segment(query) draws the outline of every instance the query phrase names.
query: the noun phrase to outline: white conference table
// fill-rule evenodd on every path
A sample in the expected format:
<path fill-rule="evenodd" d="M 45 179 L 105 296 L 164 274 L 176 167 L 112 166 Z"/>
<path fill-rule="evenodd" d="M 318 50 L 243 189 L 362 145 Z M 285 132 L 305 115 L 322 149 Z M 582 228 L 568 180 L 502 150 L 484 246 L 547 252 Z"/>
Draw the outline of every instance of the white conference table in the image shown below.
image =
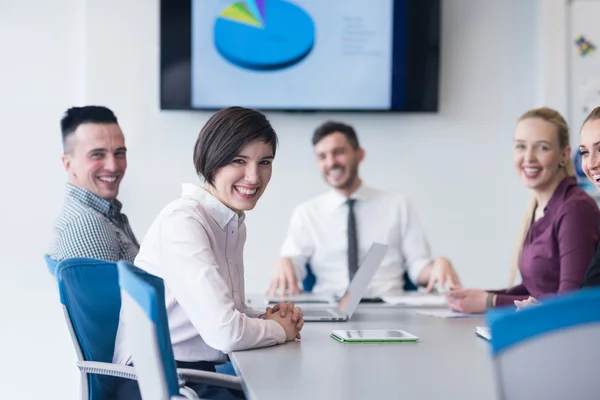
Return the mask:
<path fill-rule="evenodd" d="M 306 323 L 302 332 L 302 339 L 267 348 L 233 352 L 230 357 L 237 374 L 242 377 L 246 396 L 253 400 L 338 399 L 461 399 L 493 400 L 497 398 L 490 351 L 488 342 L 475 335 L 476 326 L 484 325 L 483 317 L 445 319 L 417 314 L 414 308 L 394 307 L 382 307 L 361 304 L 348 323 L 330 323 L 316 322 Z M 403 329 L 420 337 L 419 343 L 381 344 L 341 344 L 329 336 L 333 329 L 392 329 Z"/>

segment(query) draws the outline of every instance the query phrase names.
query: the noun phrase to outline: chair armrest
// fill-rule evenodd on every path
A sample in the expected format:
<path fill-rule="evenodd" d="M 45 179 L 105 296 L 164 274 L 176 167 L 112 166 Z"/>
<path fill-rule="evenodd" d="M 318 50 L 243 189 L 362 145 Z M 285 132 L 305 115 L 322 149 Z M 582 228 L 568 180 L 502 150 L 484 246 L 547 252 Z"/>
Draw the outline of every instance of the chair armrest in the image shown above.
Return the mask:
<path fill-rule="evenodd" d="M 112 376 L 130 379 L 137 380 L 137 376 L 136 375 L 133 367 L 125 365 L 102 362 L 85 361 L 77 360 L 77 365 L 81 372 L 95 374 Z"/>
<path fill-rule="evenodd" d="M 180 394 L 171 398 L 171 400 L 175 399 L 180 400 L 186 400 L 184 399 L 191 400 L 201 400 L 196 393 L 191 388 L 187 387 L 184 387 L 180 388 Z"/>
<path fill-rule="evenodd" d="M 228 375 L 214 372 L 189 369 L 177 369 L 177 373 L 179 378 L 187 382 L 203 383 L 242 391 L 241 379 Z M 80 371 L 87 373 L 114 376 L 129 379 L 137 380 L 134 367 L 125 365 L 101 362 L 83 361 L 78 361 L 77 365 Z"/>
<path fill-rule="evenodd" d="M 224 374 L 214 372 L 180 368 L 176 370 L 179 378 L 187 382 L 198 383 L 202 383 L 242 391 L 241 379 L 239 378 Z"/>

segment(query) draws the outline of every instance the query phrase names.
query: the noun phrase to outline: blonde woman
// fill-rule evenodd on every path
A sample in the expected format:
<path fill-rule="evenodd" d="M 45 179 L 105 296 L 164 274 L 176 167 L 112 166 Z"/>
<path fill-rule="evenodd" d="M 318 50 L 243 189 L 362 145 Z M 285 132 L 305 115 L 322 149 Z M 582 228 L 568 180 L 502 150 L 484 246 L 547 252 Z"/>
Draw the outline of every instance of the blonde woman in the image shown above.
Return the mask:
<path fill-rule="evenodd" d="M 590 180 L 600 189 L 600 107 L 596 107 L 585 120 L 582 126 L 580 138 L 581 169 Z M 600 286 L 600 244 L 595 255 L 589 265 L 583 282 L 581 288 L 595 287 Z M 515 305 L 521 308 L 530 305 L 539 303 L 534 297 L 530 297 L 524 301 L 515 301 Z"/>
<path fill-rule="evenodd" d="M 521 234 L 517 241 L 516 259 L 523 283 L 504 290 L 488 291 L 473 289 L 452 289 L 448 294 L 448 303 L 453 310 L 465 313 L 480 313 L 491 307 L 508 306 L 531 297 L 540 298 L 578 289 L 582 283 L 588 266 L 600 241 L 600 212 L 594 200 L 577 185 L 573 164 L 570 157 L 569 134 L 566 121 L 557 111 L 547 108 L 539 108 L 527 112 L 519 118 L 514 135 L 514 162 L 517 172 L 525 186 L 532 191 L 532 197 L 524 217 Z"/>

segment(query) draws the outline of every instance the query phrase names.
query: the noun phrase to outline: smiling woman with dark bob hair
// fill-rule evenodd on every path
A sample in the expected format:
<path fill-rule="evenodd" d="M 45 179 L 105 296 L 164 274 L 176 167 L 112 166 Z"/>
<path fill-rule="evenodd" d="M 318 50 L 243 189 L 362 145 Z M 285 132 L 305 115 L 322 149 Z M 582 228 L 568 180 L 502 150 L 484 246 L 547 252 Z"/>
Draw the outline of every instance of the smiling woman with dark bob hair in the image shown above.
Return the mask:
<path fill-rule="evenodd" d="M 299 338 L 303 322 L 301 310 L 290 303 L 282 303 L 261 313 L 246 306 L 245 300 L 243 251 L 246 238 L 245 213 L 254 208 L 270 181 L 278 138 L 266 117 L 258 111 L 240 107 L 230 107 L 215 113 L 201 130 L 194 147 L 193 158 L 194 166 L 204 185 L 184 184 L 180 197 L 166 206 L 154 221 L 146 234 L 135 262 L 136 266 L 164 280 L 167 311 L 174 354 L 178 367 L 215 371 L 215 364 L 227 362 L 229 352 L 279 344 Z M 189 384 L 201 398 L 227 399 L 243 397 L 243 393 L 204 384 Z M 130 350 L 126 346 L 127 323 L 121 319 L 115 347 L 114 363 L 133 364 Z M 118 399 L 140 399 L 136 381 L 125 381 L 118 389 Z"/>

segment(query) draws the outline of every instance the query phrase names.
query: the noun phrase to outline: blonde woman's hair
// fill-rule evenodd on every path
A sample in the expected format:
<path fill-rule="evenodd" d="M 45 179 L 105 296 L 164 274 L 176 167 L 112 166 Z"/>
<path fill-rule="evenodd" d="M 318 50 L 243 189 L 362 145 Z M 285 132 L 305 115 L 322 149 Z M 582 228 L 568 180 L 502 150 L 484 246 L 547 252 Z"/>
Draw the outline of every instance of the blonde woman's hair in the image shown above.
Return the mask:
<path fill-rule="evenodd" d="M 595 107 L 586 118 L 582 124 L 582 128 L 587 122 L 592 122 L 598 120 L 600 120 L 600 107 Z"/>
<path fill-rule="evenodd" d="M 557 131 L 560 149 L 563 150 L 570 145 L 570 140 L 569 129 L 566 121 L 562 115 L 555 110 L 545 107 L 530 110 L 521 115 L 517 122 L 527 119 L 537 118 L 545 121 L 555 126 Z M 512 260 L 509 278 L 509 287 L 513 287 L 519 267 L 519 261 L 526 236 L 530 228 L 537 202 L 533 192 L 527 202 L 525 213 L 519 227 Z M 575 176 L 575 168 L 571 156 L 563 166 L 566 176 Z M 598 119 L 600 119 L 600 106 L 597 110 Z"/>

